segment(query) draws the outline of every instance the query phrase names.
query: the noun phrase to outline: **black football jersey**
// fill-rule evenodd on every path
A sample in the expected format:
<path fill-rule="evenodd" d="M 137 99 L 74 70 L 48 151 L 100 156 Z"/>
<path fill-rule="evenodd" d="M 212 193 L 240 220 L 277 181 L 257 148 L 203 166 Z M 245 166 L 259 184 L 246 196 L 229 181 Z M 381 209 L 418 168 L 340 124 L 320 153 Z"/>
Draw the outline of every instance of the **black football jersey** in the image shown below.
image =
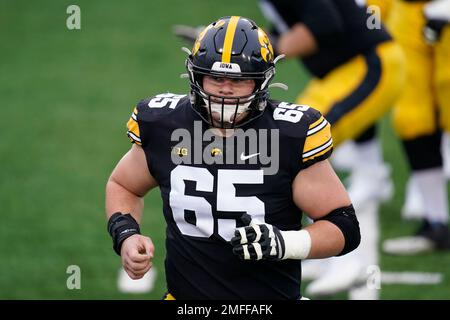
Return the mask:
<path fill-rule="evenodd" d="M 166 223 L 166 258 L 165 263 L 168 291 L 177 299 L 300 299 L 301 264 L 299 260 L 267 261 L 243 261 L 233 254 L 230 242 L 236 228 L 244 225 L 240 217 L 246 212 L 255 221 L 274 225 L 282 230 L 301 230 L 302 211 L 293 203 L 291 184 L 299 171 L 330 156 L 333 147 L 329 124 L 319 112 L 313 108 L 282 102 L 269 101 L 265 110 L 260 117 L 236 131 L 236 135 L 226 138 L 210 134 L 206 124 L 192 108 L 188 96 L 165 93 L 139 102 L 127 124 L 129 139 L 142 147 L 145 153 L 149 170 L 159 184 Z M 244 139 L 236 141 L 239 134 L 244 135 Z"/>
<path fill-rule="evenodd" d="M 260 5 L 265 16 L 272 23 L 276 33 L 281 34 L 297 23 L 304 23 L 312 33 L 318 43 L 319 49 L 314 53 L 301 59 L 306 68 L 315 76 L 320 78 L 324 77 L 327 73 L 358 55 L 372 51 L 378 44 L 391 39 L 389 34 L 382 23 L 375 27 L 371 27 L 372 20 L 366 6 L 357 4 L 357 0 L 299 0 L 295 1 L 287 0 L 260 0 Z"/>

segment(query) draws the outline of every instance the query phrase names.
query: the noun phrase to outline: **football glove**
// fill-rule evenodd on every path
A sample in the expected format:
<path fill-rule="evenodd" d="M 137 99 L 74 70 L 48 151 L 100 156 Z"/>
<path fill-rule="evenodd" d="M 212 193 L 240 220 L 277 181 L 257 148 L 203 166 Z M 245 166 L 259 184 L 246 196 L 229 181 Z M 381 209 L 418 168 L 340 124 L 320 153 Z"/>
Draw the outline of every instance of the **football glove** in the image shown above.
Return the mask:
<path fill-rule="evenodd" d="M 279 229 L 269 224 L 259 224 L 251 223 L 250 226 L 238 228 L 235 231 L 235 236 L 230 240 L 233 247 L 233 253 L 244 260 L 259 260 L 263 259 L 268 260 L 282 260 L 285 256 L 285 243 L 282 235 Z"/>
<path fill-rule="evenodd" d="M 275 226 L 264 223 L 260 224 L 253 222 L 251 218 L 247 213 L 241 216 L 242 223 L 247 227 L 236 228 L 235 235 L 231 240 L 231 244 L 233 247 L 233 253 L 244 260 L 266 260 L 277 261 L 287 259 L 306 259 L 311 249 L 311 238 L 308 231 L 304 230 L 294 231 L 281 231 Z"/>

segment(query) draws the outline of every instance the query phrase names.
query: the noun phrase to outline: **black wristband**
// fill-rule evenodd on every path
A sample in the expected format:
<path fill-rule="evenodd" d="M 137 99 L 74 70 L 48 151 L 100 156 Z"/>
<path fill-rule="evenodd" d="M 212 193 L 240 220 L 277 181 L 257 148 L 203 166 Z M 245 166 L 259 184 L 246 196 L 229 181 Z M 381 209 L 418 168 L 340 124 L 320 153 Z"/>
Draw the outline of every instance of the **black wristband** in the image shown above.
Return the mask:
<path fill-rule="evenodd" d="M 140 229 L 139 225 L 135 219 L 133 218 L 131 214 L 123 214 L 120 212 L 116 212 L 109 218 L 107 229 L 112 238 L 113 242 L 113 248 L 116 253 L 120 256 L 121 252 L 121 247 L 124 240 L 131 236 L 135 234 L 140 234 Z"/>

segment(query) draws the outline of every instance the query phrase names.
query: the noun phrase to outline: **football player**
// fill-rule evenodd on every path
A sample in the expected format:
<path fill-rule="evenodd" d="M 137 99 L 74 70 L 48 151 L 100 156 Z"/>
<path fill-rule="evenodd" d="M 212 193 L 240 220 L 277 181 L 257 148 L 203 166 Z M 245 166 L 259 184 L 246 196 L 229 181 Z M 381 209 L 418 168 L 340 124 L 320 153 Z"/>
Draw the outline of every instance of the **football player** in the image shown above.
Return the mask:
<path fill-rule="evenodd" d="M 298 58 L 312 75 L 312 79 L 297 99 L 297 103 L 315 105 L 332 125 L 335 145 L 350 139 L 356 139 L 357 165 L 350 178 L 351 182 L 349 191 L 355 206 L 362 206 L 371 200 L 384 200 L 391 194 L 392 186 L 389 179 L 389 170 L 383 162 L 382 152 L 375 134 L 375 124 L 388 111 L 399 94 L 404 81 L 404 65 L 402 52 L 381 23 L 370 26 L 371 17 L 364 5 L 358 5 L 356 1 L 340 0 L 327 1 L 321 0 L 303 0 L 299 1 L 277 0 L 261 0 L 259 3 L 263 13 L 273 26 L 272 34 L 275 41 L 274 47 L 276 51 L 292 58 Z"/>
<path fill-rule="evenodd" d="M 159 187 L 163 203 L 163 213 L 167 224 L 165 272 L 168 292 L 166 299 L 300 299 L 301 260 L 347 254 L 356 248 L 360 241 L 359 225 L 353 207 L 345 189 L 328 162 L 333 146 L 329 122 L 313 107 L 269 100 L 268 86 L 275 74 L 275 59 L 272 46 L 265 32 L 249 19 L 237 16 L 223 17 L 207 26 L 199 35 L 186 61 L 190 85 L 190 95 L 163 94 L 139 101 L 127 124 L 132 146 L 113 170 L 106 187 L 106 208 L 109 232 L 112 237 L 114 251 L 121 256 L 124 269 L 134 280 L 142 277 L 151 267 L 155 250 L 151 239 L 140 234 L 140 223 L 144 205 L 143 198 L 150 189 Z M 301 224 L 303 211 L 315 222 L 304 229 Z"/>
<path fill-rule="evenodd" d="M 394 42 L 380 21 L 374 21 L 363 1 L 343 0 L 303 0 L 299 1 L 277 0 L 260 0 L 260 6 L 266 18 L 272 22 L 276 51 L 292 58 L 299 58 L 313 78 L 297 99 L 297 103 L 314 105 L 332 125 L 335 146 L 347 140 L 355 139 L 354 153 L 346 157 L 355 157 L 351 162 L 353 166 L 349 179 L 349 193 L 353 203 L 357 209 L 362 230 L 366 230 L 359 249 L 360 255 L 353 254 L 341 259 L 334 259 L 320 278 L 309 285 L 307 290 L 311 295 L 328 294 L 347 289 L 355 283 L 361 274 L 367 275 L 365 267 L 377 263 L 378 242 L 378 229 L 377 208 L 379 201 L 386 200 L 392 195 L 393 187 L 390 177 L 390 169 L 383 161 L 382 151 L 375 134 L 375 124 L 392 106 L 395 100 L 399 95 L 405 79 L 404 59 L 400 46 Z M 345 276 L 338 276 L 339 270 L 346 270 Z M 317 263 L 313 262 L 312 271 L 317 270 Z"/>
<path fill-rule="evenodd" d="M 413 176 L 411 176 L 407 183 L 405 195 L 405 200 L 401 210 L 402 217 L 406 220 L 419 220 L 425 218 L 425 205 L 423 202 L 422 195 Z M 423 13 L 427 15 L 427 25 L 423 30 L 424 37 L 432 37 L 436 39 L 442 31 L 443 26 L 448 23 L 448 18 L 443 17 L 450 11 L 444 6 L 448 6 L 448 1 L 431 1 L 426 5 L 427 11 Z M 345 155 L 353 150 L 346 146 L 335 150 L 332 162 L 335 168 L 339 167 L 348 170 L 355 164 Z M 393 0 L 367 0 L 368 10 L 379 11 L 383 21 L 387 21 Z M 450 143 L 449 134 L 444 132 L 442 142 L 442 152 L 445 177 L 450 181 Z M 436 41 L 431 39 L 426 42 L 432 41 Z M 439 72 L 445 72 L 444 69 Z"/>
<path fill-rule="evenodd" d="M 439 249 L 446 250 L 450 249 L 450 233 L 448 225 L 449 217 L 447 184 L 444 173 L 441 146 L 442 131 L 450 132 L 450 0 L 416 1 L 397 0 L 392 3 L 387 22 L 392 33 L 402 47 L 406 54 L 408 82 L 394 108 L 393 118 L 396 131 L 401 138 L 411 170 L 411 180 L 416 186 L 418 195 L 414 198 L 408 197 L 403 211 L 411 215 L 423 212 L 423 224 L 414 236 L 388 240 L 383 244 L 384 251 L 394 254 L 412 254 L 428 250 Z M 412 193 L 414 184 L 409 183 L 408 194 Z M 412 200 L 418 203 L 413 205 Z"/>

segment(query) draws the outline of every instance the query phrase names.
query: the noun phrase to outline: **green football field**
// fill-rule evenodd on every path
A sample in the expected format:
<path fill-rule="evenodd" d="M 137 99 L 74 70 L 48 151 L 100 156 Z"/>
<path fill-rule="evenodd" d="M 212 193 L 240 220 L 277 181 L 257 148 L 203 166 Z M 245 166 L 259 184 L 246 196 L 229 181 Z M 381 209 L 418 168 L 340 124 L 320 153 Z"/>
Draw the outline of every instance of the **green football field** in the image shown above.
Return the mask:
<path fill-rule="evenodd" d="M 164 268 L 164 224 L 158 189 L 147 195 L 142 232 L 151 236 L 156 247 L 154 263 L 159 273 L 154 291 L 143 295 L 126 295 L 118 292 L 116 282 L 121 259 L 112 251 L 104 214 L 104 190 L 106 181 L 115 164 L 130 146 L 125 130 L 125 124 L 136 102 L 144 97 L 166 92 L 187 93 L 188 83 L 178 75 L 184 72 L 184 54 L 180 49 L 183 43 L 171 34 L 171 25 L 183 23 L 193 25 L 205 24 L 223 15 L 241 15 L 251 17 L 259 24 L 266 25 L 254 1 L 180 1 L 86 1 L 50 1 L 0 0 L 0 125 L 1 129 L 0 154 L 2 168 L 0 172 L 0 205 L 2 209 L 0 227 L 0 299 L 160 299 L 165 291 Z M 440 272 L 444 275 L 443 283 L 438 285 L 382 285 L 381 299 L 450 299 L 450 254 L 431 253 L 413 257 L 392 257 L 381 254 L 381 270 Z M 399 214 L 404 195 L 403 188 L 408 172 L 399 144 L 386 117 L 381 126 L 386 159 L 392 164 L 396 190 L 394 199 L 383 206 L 381 211 L 382 239 L 411 232 L 418 226 L 413 223 L 402 223 Z M 305 85 L 307 77 L 296 61 L 288 61 L 279 66 L 276 80 L 287 83 L 291 89 L 287 92 L 275 89 L 271 95 L 278 99 L 293 100 Z M 70 30 L 66 27 L 67 7 L 76 3 L 81 9 L 81 30 Z M 81 290 L 68 290 L 66 269 L 72 265 L 80 266 L 81 273 Z"/>

